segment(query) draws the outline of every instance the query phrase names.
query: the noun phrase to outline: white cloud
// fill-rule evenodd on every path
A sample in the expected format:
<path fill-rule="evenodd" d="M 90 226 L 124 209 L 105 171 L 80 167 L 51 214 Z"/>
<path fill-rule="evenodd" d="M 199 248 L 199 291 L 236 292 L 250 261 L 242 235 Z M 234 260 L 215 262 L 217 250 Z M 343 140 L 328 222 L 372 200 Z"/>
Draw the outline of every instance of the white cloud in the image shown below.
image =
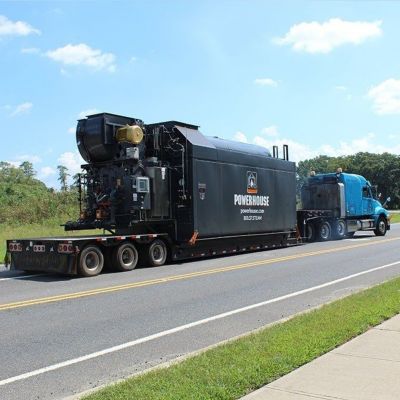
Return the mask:
<path fill-rule="evenodd" d="M 267 136 L 274 137 L 275 137 L 279 135 L 278 128 L 277 126 L 273 125 L 262 129 L 262 133 Z"/>
<path fill-rule="evenodd" d="M 321 23 L 315 21 L 311 22 L 303 22 L 292 26 L 289 30 L 283 37 L 274 39 L 274 43 L 281 45 L 290 45 L 294 51 L 301 51 L 309 53 L 329 53 L 335 48 L 347 44 L 359 45 L 366 40 L 374 37 L 378 37 L 382 35 L 382 28 L 381 30 L 382 21 L 367 22 L 365 21 L 345 21 L 339 18 L 332 18 L 325 22 Z"/>
<path fill-rule="evenodd" d="M 16 168 L 18 168 L 20 166 L 21 162 L 19 161 L 13 161 L 7 160 L 6 162 Z"/>
<path fill-rule="evenodd" d="M 76 128 L 75 127 L 72 127 L 68 128 L 68 133 L 71 134 L 75 134 L 76 132 Z"/>
<path fill-rule="evenodd" d="M 13 117 L 22 114 L 24 114 L 29 113 L 33 106 L 34 105 L 30 102 L 24 102 L 26 103 L 19 104 L 19 105 L 15 107 L 14 111 L 10 114 Z"/>
<path fill-rule="evenodd" d="M 33 164 L 39 163 L 43 162 L 42 161 L 41 157 L 38 156 L 33 154 L 23 154 L 21 155 L 15 156 L 13 160 L 7 160 L 8 163 L 15 167 L 19 167 L 20 166 L 22 162 L 27 161 Z"/>
<path fill-rule="evenodd" d="M 29 48 L 22 48 L 21 51 L 22 54 L 38 54 L 40 53 L 40 49 L 38 48 L 33 47 Z"/>
<path fill-rule="evenodd" d="M 254 82 L 256 85 L 265 86 L 276 87 L 278 84 L 278 82 L 270 78 L 258 78 L 254 80 Z"/>
<path fill-rule="evenodd" d="M 65 65 L 69 65 L 74 66 L 83 65 L 96 70 L 102 70 L 104 69 L 110 72 L 114 72 L 116 68 L 115 63 L 115 55 L 111 53 L 104 53 L 100 50 L 92 48 L 86 44 L 83 43 L 75 45 L 69 44 L 54 50 L 48 51 L 45 55 L 53 60 L 61 63 Z"/>
<path fill-rule="evenodd" d="M 68 170 L 68 172 L 71 176 L 82 171 L 80 166 L 85 163 L 85 162 L 80 155 L 78 151 L 74 151 L 76 152 L 66 152 L 60 155 L 60 156 L 57 161 L 58 161 L 59 165 L 61 165 L 65 166 Z"/>
<path fill-rule="evenodd" d="M 368 92 L 368 96 L 373 102 L 373 108 L 376 113 L 380 115 L 391 114 L 396 114 L 400 113 L 400 81 L 393 78 L 390 78 L 377 85 L 372 87 Z"/>
<path fill-rule="evenodd" d="M 89 115 L 91 115 L 96 114 L 101 112 L 99 110 L 95 108 L 91 108 L 91 109 L 84 110 L 79 113 L 78 115 L 78 119 L 83 119 L 87 117 Z"/>
<path fill-rule="evenodd" d="M 340 91 L 347 91 L 348 88 L 346 86 L 342 85 L 337 85 L 336 87 L 335 85 L 335 90 Z"/>
<path fill-rule="evenodd" d="M 54 168 L 47 166 L 41 168 L 38 174 L 38 178 L 40 179 L 44 179 L 48 177 L 56 174 L 56 170 Z"/>
<path fill-rule="evenodd" d="M 289 156 L 291 161 L 295 161 L 297 162 L 304 159 L 313 158 L 316 154 L 309 146 L 299 143 L 290 139 L 284 138 L 269 139 L 262 136 L 255 136 L 252 143 L 268 148 L 271 152 L 273 145 L 278 146 L 280 153 L 284 144 L 287 144 L 289 147 Z M 282 156 L 282 153 L 279 155 Z"/>
<path fill-rule="evenodd" d="M 248 141 L 248 140 L 246 136 L 243 132 L 239 131 L 235 133 L 234 138 L 236 140 L 243 143 L 247 143 Z"/>
<path fill-rule="evenodd" d="M 21 162 L 26 161 L 28 161 L 32 163 L 38 163 L 42 161 L 42 160 L 39 156 L 30 154 L 24 154 L 16 157 L 16 160 L 21 163 Z"/>
<path fill-rule="evenodd" d="M 21 21 L 14 21 L 9 20 L 6 16 L 0 15 L 0 36 L 26 36 L 32 34 L 40 34 L 41 32 L 37 29 L 33 28 L 32 26 L 25 22 Z"/>
<path fill-rule="evenodd" d="M 354 154 L 360 152 L 382 153 L 387 152 L 396 154 L 400 154 L 400 143 L 393 145 L 384 145 L 380 144 L 375 133 L 371 132 L 362 137 L 357 138 L 347 141 L 341 141 L 336 145 L 327 144 L 313 147 L 296 141 L 286 137 L 280 137 L 279 133 L 274 137 L 266 137 L 264 133 L 257 135 L 251 139 L 244 132 L 239 132 L 234 135 L 235 140 L 240 140 L 241 137 L 245 138 L 248 143 L 253 143 L 267 148 L 271 150 L 273 146 L 278 146 L 279 151 L 282 152 L 282 148 L 285 143 L 289 146 L 289 157 L 291 161 L 299 162 L 299 161 L 313 158 L 319 155 L 335 156 Z"/>

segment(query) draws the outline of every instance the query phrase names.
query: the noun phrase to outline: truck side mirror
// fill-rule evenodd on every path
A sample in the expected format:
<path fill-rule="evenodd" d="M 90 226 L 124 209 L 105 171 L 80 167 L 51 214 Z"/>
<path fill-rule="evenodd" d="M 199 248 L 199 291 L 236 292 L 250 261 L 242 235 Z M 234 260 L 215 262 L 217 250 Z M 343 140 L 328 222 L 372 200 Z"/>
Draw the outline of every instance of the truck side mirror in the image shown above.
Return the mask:
<path fill-rule="evenodd" d="M 389 202 L 391 201 L 391 197 L 390 196 L 388 197 L 387 198 L 383 204 L 383 207 L 386 207 Z"/>

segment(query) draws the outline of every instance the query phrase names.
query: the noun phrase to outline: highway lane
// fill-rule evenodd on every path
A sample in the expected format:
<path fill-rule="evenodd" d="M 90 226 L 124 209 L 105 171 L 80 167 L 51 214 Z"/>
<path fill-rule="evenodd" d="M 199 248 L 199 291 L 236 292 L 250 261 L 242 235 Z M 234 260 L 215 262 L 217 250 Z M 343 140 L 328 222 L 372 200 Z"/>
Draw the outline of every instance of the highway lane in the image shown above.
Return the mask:
<path fill-rule="evenodd" d="M 315 244 L 165 266 L 158 269 L 143 269 L 121 274 L 106 274 L 92 279 L 66 278 L 48 275 L 25 278 L 14 272 L 0 272 L 0 325 L 3 336 L 0 355 L 0 362 L 3 367 L 0 371 L 0 399 L 36 398 L 45 399 L 64 397 L 133 373 L 253 329 L 375 283 L 400 275 L 400 265 L 396 264 L 320 288 L 321 284 L 399 261 L 400 225 L 395 225 L 384 239 L 364 234 L 352 240 Z M 212 320 L 211 317 L 288 295 L 276 301 Z M 205 321 L 193 326 L 186 325 L 196 321 Z M 313 289 L 290 297 L 292 293 Z M 150 336 L 161 332 L 166 333 L 156 337 Z M 168 333 L 179 326 L 184 328 Z M 10 279 L 15 273 L 19 279 Z M 122 344 L 118 350 L 112 348 Z M 58 365 L 66 362 L 71 365 Z"/>

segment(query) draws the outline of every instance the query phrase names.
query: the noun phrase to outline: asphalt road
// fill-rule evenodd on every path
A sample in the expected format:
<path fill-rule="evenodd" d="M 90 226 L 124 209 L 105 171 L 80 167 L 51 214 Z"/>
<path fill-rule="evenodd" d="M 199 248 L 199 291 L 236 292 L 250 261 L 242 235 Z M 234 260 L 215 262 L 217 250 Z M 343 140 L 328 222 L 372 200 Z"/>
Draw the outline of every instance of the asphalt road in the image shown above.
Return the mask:
<path fill-rule="evenodd" d="M 400 275 L 400 224 L 396 224 L 384 239 L 367 234 L 360 234 L 353 239 L 273 250 L 169 265 L 156 269 L 140 269 L 127 273 L 111 273 L 92 278 L 68 278 L 52 275 L 25 275 L 0 268 L 0 330 L 1 336 L 0 367 L 0 399 L 60 399 L 105 384 L 243 333 L 366 287 Z"/>

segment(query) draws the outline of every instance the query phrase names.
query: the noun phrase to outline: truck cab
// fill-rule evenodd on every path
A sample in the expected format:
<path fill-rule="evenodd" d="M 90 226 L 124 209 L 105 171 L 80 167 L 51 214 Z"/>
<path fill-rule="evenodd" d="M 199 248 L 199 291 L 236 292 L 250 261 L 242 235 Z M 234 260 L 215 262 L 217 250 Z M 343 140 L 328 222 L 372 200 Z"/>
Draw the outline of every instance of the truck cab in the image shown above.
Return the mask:
<path fill-rule="evenodd" d="M 304 235 L 310 240 L 319 240 L 340 239 L 346 237 L 352 237 L 356 231 L 373 231 L 378 236 L 384 236 L 390 228 L 390 218 L 389 214 L 379 201 L 375 188 L 363 176 L 341 172 L 339 169 L 337 173 L 311 175 L 301 189 L 301 197 L 302 207 L 298 212 L 299 224 Z"/>

